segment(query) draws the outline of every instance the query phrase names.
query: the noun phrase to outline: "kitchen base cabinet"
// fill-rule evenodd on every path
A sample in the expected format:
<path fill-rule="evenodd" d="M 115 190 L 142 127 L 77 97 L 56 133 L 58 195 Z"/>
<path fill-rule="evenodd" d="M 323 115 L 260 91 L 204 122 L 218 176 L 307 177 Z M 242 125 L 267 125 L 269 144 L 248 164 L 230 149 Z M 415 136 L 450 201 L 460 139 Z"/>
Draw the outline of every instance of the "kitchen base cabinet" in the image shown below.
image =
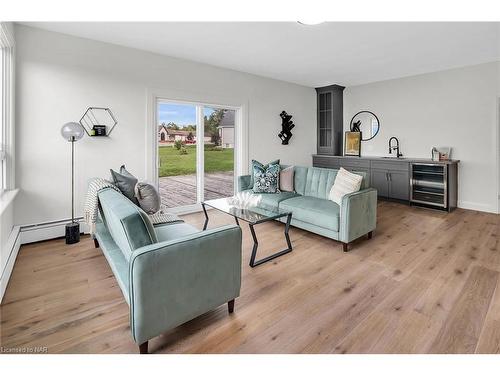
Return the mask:
<path fill-rule="evenodd" d="M 458 176 L 458 160 L 440 161 L 434 161 L 426 159 L 415 159 L 409 158 L 391 159 L 379 157 L 353 157 L 322 155 L 313 155 L 313 166 L 317 167 L 337 169 L 341 167 L 352 172 L 364 172 L 370 186 L 376 189 L 380 198 L 391 199 L 412 204 L 451 210 L 457 206 L 458 186 L 457 182 Z M 438 192 L 435 185 L 437 176 L 444 182 L 440 182 L 444 187 Z M 437 205 L 438 196 L 441 197 Z"/>
<path fill-rule="evenodd" d="M 389 182 L 387 174 L 387 171 L 374 169 L 371 172 L 371 181 L 370 186 L 376 189 L 379 197 L 388 198 L 389 196 Z"/>
<path fill-rule="evenodd" d="M 388 175 L 389 177 L 389 198 L 393 199 L 409 201 L 409 173 L 401 171 L 389 171 Z"/>
<path fill-rule="evenodd" d="M 371 169 L 371 181 L 370 186 L 377 189 L 378 197 L 409 201 L 409 173 L 402 171 Z"/>

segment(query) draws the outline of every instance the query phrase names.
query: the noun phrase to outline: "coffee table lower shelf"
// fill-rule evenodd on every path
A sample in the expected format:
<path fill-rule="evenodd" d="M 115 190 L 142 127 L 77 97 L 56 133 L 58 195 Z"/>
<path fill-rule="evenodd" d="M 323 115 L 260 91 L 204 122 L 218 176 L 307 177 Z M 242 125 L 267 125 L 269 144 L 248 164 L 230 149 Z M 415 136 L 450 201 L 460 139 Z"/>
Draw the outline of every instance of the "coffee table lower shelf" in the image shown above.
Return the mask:
<path fill-rule="evenodd" d="M 289 229 L 292 216 L 292 213 L 287 213 L 278 217 L 287 217 L 284 233 L 287 244 L 287 248 L 264 258 L 256 260 L 257 252 L 259 243 L 257 237 L 254 227 L 255 225 L 269 221 L 275 220 L 277 217 L 276 216 L 253 223 L 248 222 L 253 241 L 253 247 L 251 256 L 249 264 L 251 268 L 258 266 L 262 264 L 270 261 L 276 258 L 291 252 L 293 250 L 291 242 L 289 235 Z M 205 217 L 205 221 L 204 223 L 203 230 L 206 230 L 209 221 L 209 217 L 204 203 L 202 203 L 202 206 Z M 237 225 L 240 225 L 239 221 L 237 216 L 230 215 L 234 217 Z"/>

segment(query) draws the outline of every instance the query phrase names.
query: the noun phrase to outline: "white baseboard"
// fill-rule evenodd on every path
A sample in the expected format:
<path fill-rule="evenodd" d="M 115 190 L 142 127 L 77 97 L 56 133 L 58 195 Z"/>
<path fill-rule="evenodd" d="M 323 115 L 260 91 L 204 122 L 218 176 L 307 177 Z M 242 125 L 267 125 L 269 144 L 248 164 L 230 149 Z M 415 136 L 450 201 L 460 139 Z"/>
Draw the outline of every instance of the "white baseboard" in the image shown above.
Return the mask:
<path fill-rule="evenodd" d="M 20 232 L 20 226 L 14 226 L 9 236 L 8 240 L 6 244 L 8 250 L 9 256 L 5 268 L 1 271 L 0 284 L 0 303 L 1 303 L 9 281 L 14 265 L 18 253 L 21 245 Z"/>
<path fill-rule="evenodd" d="M 21 227 L 21 244 L 25 244 L 47 240 L 63 237 L 65 236 L 65 225 L 71 221 L 69 220 L 63 220 L 55 222 L 49 223 L 35 224 Z M 82 233 L 89 233 L 88 226 L 84 223 L 80 222 L 80 228 Z"/>
<path fill-rule="evenodd" d="M 459 209 L 460 208 L 479 211 L 493 213 L 499 213 L 497 207 L 494 207 L 490 205 L 481 203 L 466 201 L 462 201 L 458 202 L 458 204 Z"/>

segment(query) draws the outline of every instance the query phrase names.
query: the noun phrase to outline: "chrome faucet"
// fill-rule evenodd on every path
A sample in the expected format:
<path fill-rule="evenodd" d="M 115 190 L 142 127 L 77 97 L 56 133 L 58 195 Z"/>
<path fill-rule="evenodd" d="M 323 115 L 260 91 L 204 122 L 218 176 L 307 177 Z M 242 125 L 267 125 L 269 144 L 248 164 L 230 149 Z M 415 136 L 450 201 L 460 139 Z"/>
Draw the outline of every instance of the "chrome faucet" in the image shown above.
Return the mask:
<path fill-rule="evenodd" d="M 394 136 L 389 139 L 389 154 L 393 153 L 392 152 L 392 150 L 396 150 L 396 155 L 398 158 L 402 156 L 403 156 L 401 152 L 400 154 L 399 144 L 399 140 L 395 137 Z M 396 142 L 396 146 L 392 146 L 392 142 L 393 138 Z"/>

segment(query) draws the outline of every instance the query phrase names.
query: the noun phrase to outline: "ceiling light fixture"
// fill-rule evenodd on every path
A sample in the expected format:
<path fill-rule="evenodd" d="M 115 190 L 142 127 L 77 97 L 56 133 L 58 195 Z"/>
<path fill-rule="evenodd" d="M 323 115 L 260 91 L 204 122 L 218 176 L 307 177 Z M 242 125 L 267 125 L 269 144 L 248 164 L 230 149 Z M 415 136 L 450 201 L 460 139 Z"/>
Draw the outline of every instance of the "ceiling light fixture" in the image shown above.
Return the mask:
<path fill-rule="evenodd" d="M 302 25 L 309 26 L 313 26 L 321 24 L 325 22 L 326 21 L 320 20 L 308 19 L 310 20 L 304 20 L 298 21 L 296 22 Z"/>

